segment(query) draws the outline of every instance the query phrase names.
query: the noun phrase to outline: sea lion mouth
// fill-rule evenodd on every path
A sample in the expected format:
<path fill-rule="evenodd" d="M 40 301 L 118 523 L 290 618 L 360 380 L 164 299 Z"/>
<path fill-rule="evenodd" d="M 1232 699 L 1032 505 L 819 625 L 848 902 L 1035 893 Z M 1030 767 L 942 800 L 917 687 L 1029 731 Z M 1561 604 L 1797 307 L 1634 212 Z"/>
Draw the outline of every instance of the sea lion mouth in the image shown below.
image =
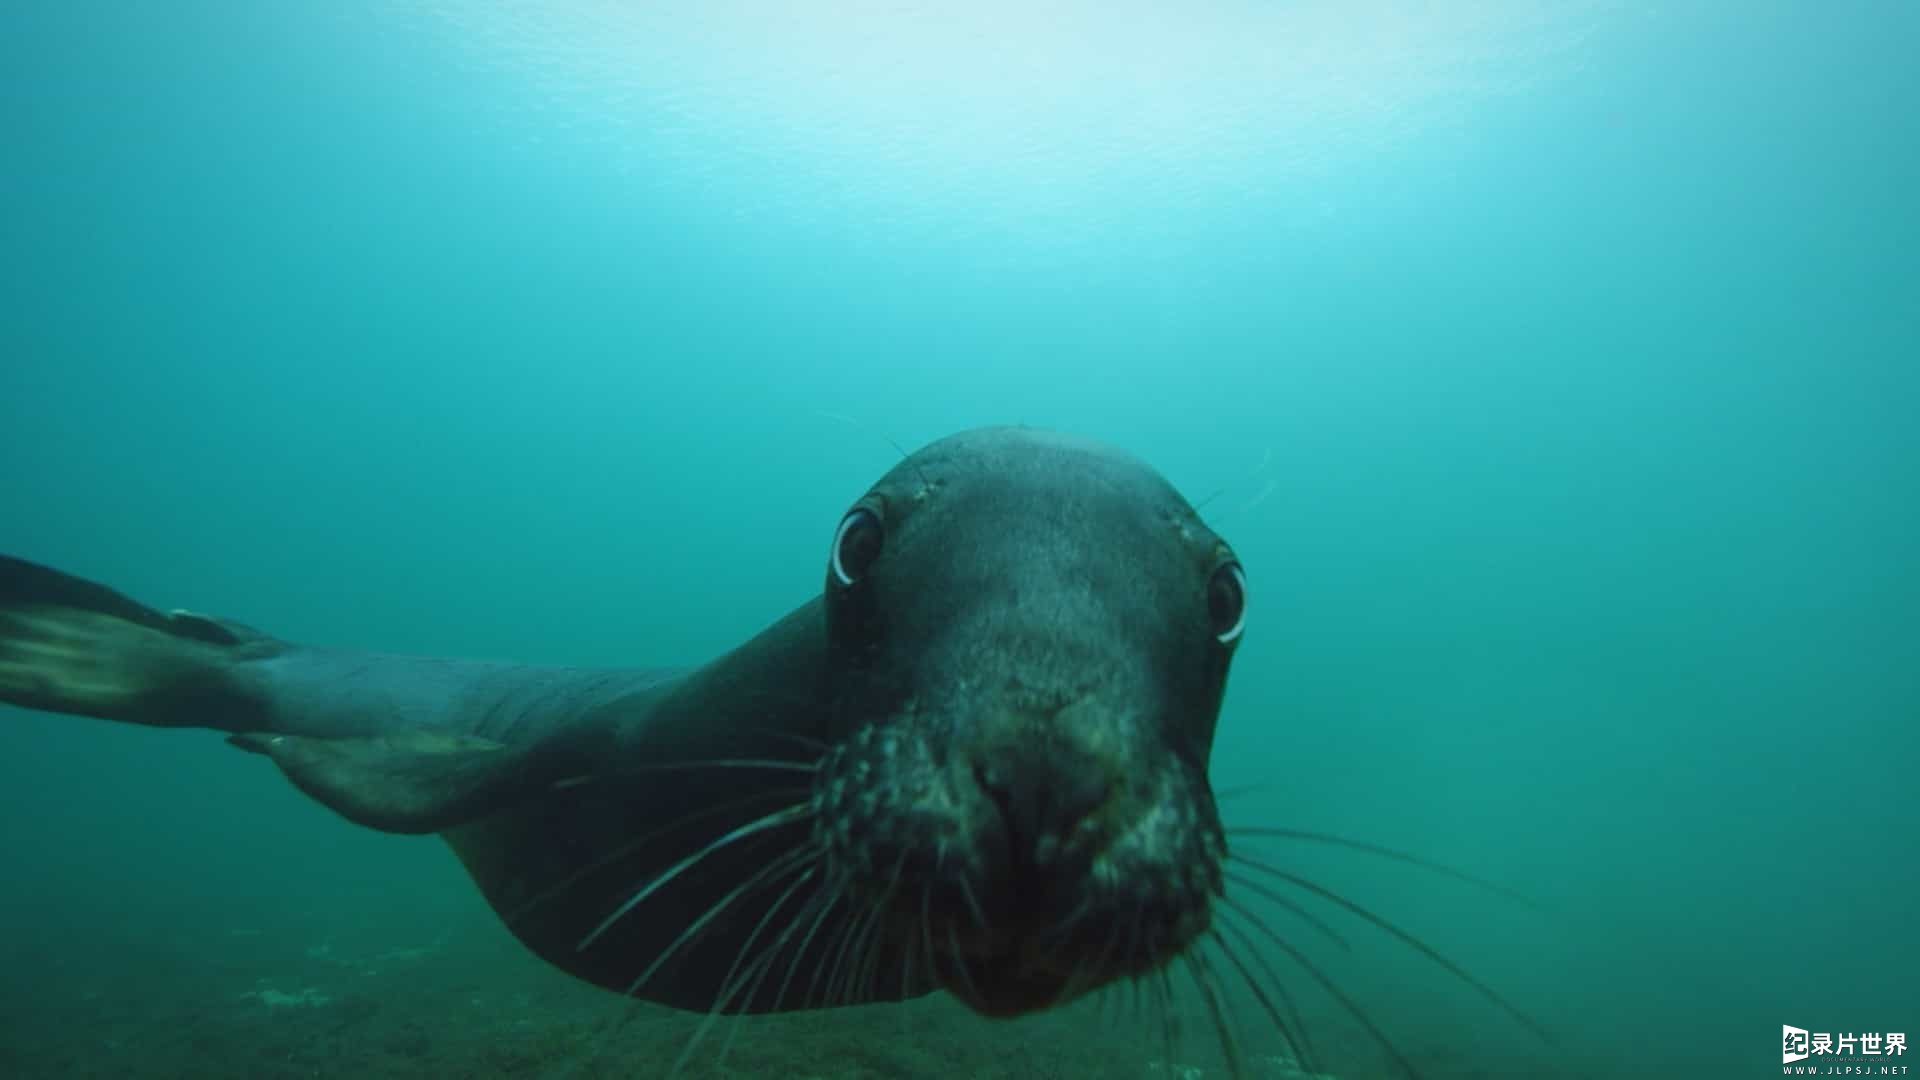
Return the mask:
<path fill-rule="evenodd" d="M 932 973 L 934 982 L 983 1016 L 1010 1017 L 1058 1006 L 1115 982 L 1154 974 L 1204 936 L 1212 924 L 1212 899 L 1200 892 L 1173 900 L 1125 902 L 1090 878 L 1071 883 L 1080 900 L 1068 910 L 1044 901 L 1018 906 L 1027 884 L 1016 879 L 1006 893 L 989 893 L 978 903 L 965 903 L 958 909 L 932 904 L 933 883 L 900 883 L 891 888 L 892 899 L 876 901 L 884 910 L 882 933 L 892 952 Z M 868 897 L 872 884 L 849 879 L 843 886 L 852 898 Z M 956 890 L 970 894 L 978 888 L 961 880 Z M 918 901 L 906 897 L 917 889 Z"/>
<path fill-rule="evenodd" d="M 1203 777 L 1170 759 L 1135 754 L 1130 773 L 1056 739 L 956 746 L 929 734 L 928 724 L 897 721 L 865 728 L 828 753 L 817 768 L 811 812 L 828 879 L 853 901 L 884 912 L 887 936 L 902 955 L 923 961 L 940 985 L 982 1014 L 1005 1017 L 1058 1005 L 1108 983 L 1156 971 L 1208 930 L 1213 897 L 1221 891 L 1224 842 Z"/>
<path fill-rule="evenodd" d="M 975 1011 L 993 1017 L 1014 1016 L 1060 1005 L 1118 980 L 1141 977 L 1158 970 L 1204 934 L 1211 920 L 1211 905 L 1206 897 L 1195 897 L 1180 911 L 1129 910 L 1083 902 L 1072 919 L 1039 929 L 1029 925 L 1003 931 L 956 935 L 936 966 L 944 986 Z"/>

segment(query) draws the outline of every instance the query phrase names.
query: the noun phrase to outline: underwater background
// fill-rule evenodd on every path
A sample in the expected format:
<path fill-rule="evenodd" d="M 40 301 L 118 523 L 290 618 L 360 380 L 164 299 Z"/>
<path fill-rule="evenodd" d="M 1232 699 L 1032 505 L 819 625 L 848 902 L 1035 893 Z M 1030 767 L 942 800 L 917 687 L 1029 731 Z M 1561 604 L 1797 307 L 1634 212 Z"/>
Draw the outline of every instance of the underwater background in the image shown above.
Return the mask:
<path fill-rule="evenodd" d="M 1253 597 L 1212 760 L 1229 822 L 1315 829 L 1415 852 L 1526 892 L 1534 908 L 1364 853 L 1270 841 L 1260 849 L 1405 926 L 1552 1029 L 1545 1043 L 1413 949 L 1329 908 L 1351 950 L 1269 912 L 1428 1076 L 1770 1076 L 1778 1027 L 1920 1034 L 1920 508 L 1920 7 L 1906 2 L 975 4 L 39 0 L 0 13 L 0 551 L 59 566 L 154 604 L 228 615 L 294 641 L 590 665 L 700 663 L 809 598 L 842 509 L 908 449 L 975 424 L 1040 424 L 1116 442 L 1162 469 L 1242 555 Z M 0 1076 L 665 1076 L 699 1021 L 575 984 L 530 956 L 500 927 L 444 844 L 352 828 L 219 738 L 0 708 Z M 689 1055 L 683 1076 L 1228 1076 L 1202 1002 L 1183 984 L 1176 1046 L 1128 1000 L 991 1023 L 946 1000 L 729 1023 Z M 1279 958 L 1328 1073 L 1389 1076 L 1384 1054 L 1337 1001 Z M 1257 1006 L 1236 1002 L 1246 1076 L 1292 1076 Z"/>

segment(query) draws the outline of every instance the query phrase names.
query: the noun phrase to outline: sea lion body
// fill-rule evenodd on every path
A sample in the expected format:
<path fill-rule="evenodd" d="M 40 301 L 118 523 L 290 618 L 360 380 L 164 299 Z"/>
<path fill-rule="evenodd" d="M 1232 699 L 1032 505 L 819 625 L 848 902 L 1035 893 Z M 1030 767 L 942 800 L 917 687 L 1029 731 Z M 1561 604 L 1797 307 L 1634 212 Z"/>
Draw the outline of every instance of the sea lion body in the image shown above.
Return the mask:
<path fill-rule="evenodd" d="M 237 746 L 270 756 L 300 789 L 357 823 L 394 832 L 441 832 L 511 930 L 549 962 L 606 988 L 684 1008 L 739 1013 L 894 1000 L 948 988 L 981 1013 L 1017 1015 L 1162 966 L 1207 929 L 1226 851 L 1205 772 L 1229 661 L 1240 632 L 1245 580 L 1230 550 L 1154 470 L 1110 447 L 1030 429 L 988 428 L 949 437 L 906 459 L 849 509 L 834 536 L 821 593 L 745 643 L 697 669 L 585 669 L 392 656 L 293 645 L 229 621 L 150 609 L 101 586 L 17 559 L 0 560 L 0 702 L 139 723 L 224 729 Z"/>

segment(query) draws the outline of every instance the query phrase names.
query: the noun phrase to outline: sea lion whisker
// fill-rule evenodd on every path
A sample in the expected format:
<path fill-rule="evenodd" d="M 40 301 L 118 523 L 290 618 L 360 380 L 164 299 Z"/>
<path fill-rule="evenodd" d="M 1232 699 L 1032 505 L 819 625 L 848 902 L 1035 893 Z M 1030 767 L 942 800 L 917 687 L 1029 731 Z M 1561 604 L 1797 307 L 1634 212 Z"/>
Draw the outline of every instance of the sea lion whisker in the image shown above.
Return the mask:
<path fill-rule="evenodd" d="M 1277 490 L 1277 479 L 1269 478 L 1258 494 L 1235 509 L 1238 513 L 1243 513 L 1249 512 L 1260 505 Z"/>
<path fill-rule="evenodd" d="M 979 992 L 978 986 L 973 978 L 963 949 L 959 940 L 955 923 L 951 920 L 946 922 L 947 937 L 947 953 L 968 999 L 973 1000 L 978 998 Z"/>
<path fill-rule="evenodd" d="M 1234 1023 L 1218 986 L 1218 978 L 1206 961 L 1204 950 L 1190 949 L 1181 954 L 1184 965 L 1200 993 L 1219 1038 L 1224 1059 L 1227 1063 L 1230 1075 L 1237 1077 L 1243 1076 L 1241 1065 L 1242 1056 L 1233 1033 Z"/>
<path fill-rule="evenodd" d="M 1268 497 L 1277 488 L 1277 479 L 1269 477 L 1260 492 L 1252 500 L 1245 501 L 1225 515 L 1229 517 L 1237 513 L 1244 513 L 1256 507 Z M 1233 489 L 1233 484 L 1215 490 L 1194 504 L 1194 511 L 1200 512 Z M 1272 447 L 1267 447 L 1259 464 L 1247 474 L 1243 480 L 1238 482 L 1243 484 L 1259 477 L 1270 464 L 1272 456 Z"/>
<path fill-rule="evenodd" d="M 1219 802 L 1271 788 L 1272 784 L 1268 782 L 1253 782 L 1215 789 L 1212 793 L 1215 801 Z M 1230 834 L 1236 831 L 1230 828 L 1224 831 Z"/>
<path fill-rule="evenodd" d="M 962 874 L 956 879 L 964 900 L 975 921 L 977 928 L 984 932 L 989 929 L 988 921 L 983 908 L 973 890 L 968 875 Z"/>
<path fill-rule="evenodd" d="M 745 1010 L 739 1010 L 732 1014 L 726 1038 L 723 1042 L 715 1063 L 722 1066 L 728 1058 L 742 1026 L 745 1022 L 748 1014 Z M 757 979 L 754 988 L 748 991 L 749 998 L 756 993 L 759 984 Z M 766 970 L 771 970 L 772 964 L 768 963 Z"/>
<path fill-rule="evenodd" d="M 924 936 L 919 923 L 908 925 L 906 932 L 906 940 L 898 951 L 900 955 L 899 985 L 901 994 L 905 995 L 914 984 L 913 967 L 918 954 L 917 943 Z"/>
<path fill-rule="evenodd" d="M 1281 1033 L 1294 1047 L 1294 1056 L 1308 1072 L 1319 1072 L 1319 1062 L 1313 1050 L 1313 1041 L 1293 995 L 1286 992 L 1286 982 L 1270 963 L 1253 936 L 1232 919 L 1248 919 L 1248 915 L 1235 911 L 1224 911 L 1219 924 L 1235 937 L 1267 978 L 1267 986 L 1271 986 L 1292 1021 L 1292 1030 L 1281 1029 Z M 1248 978 L 1248 986 L 1258 998 L 1260 991 L 1235 951 L 1223 949 L 1244 978 Z"/>
<path fill-rule="evenodd" d="M 1545 909 L 1543 904 L 1510 887 L 1479 877 L 1445 864 L 1409 853 L 1379 845 L 1315 831 L 1280 828 L 1243 826 L 1225 828 L 1227 835 L 1300 840 L 1337 846 L 1412 865 L 1474 886 L 1536 911 Z M 1235 854 L 1236 859 L 1250 863 L 1255 861 Z"/>
<path fill-rule="evenodd" d="M 747 955 L 771 921 L 796 891 L 815 878 L 818 870 L 818 852 L 811 853 L 815 865 L 806 865 L 767 910 L 739 949 L 713 1005 L 682 1051 L 673 1068 L 675 1076 L 683 1068 L 693 1051 L 750 981 L 757 983 L 752 977 L 756 970 L 764 972 L 778 952 L 779 942 L 764 950 L 742 971 Z M 731 1036 L 723 1046 L 715 1065 L 724 1063 L 732 1042 Z"/>
<path fill-rule="evenodd" d="M 1455 962 L 1414 935 L 1376 913 L 1313 881 L 1265 864 L 1236 859 L 1243 864 L 1326 899 L 1368 922 L 1414 949 L 1472 988 L 1536 1036 L 1550 1045 L 1557 1045 L 1557 1040 L 1541 1025 Z"/>
<path fill-rule="evenodd" d="M 1265 919 L 1241 903 L 1235 903 L 1231 897 L 1221 897 L 1221 924 L 1236 935 L 1265 972 L 1275 991 L 1292 1007 L 1292 995 L 1286 993 L 1286 984 L 1261 952 L 1248 928 L 1259 931 L 1261 936 L 1289 955 L 1294 955 L 1294 945 L 1288 943 Z M 1300 1024 L 1300 1034 L 1306 1039 L 1306 1024 Z M 1235 924 L 1235 918 L 1247 925 Z M 1341 947 L 1346 947 L 1344 940 L 1340 940 Z M 1298 1009 L 1294 1009 L 1294 1015 L 1298 1016 Z"/>
<path fill-rule="evenodd" d="M 1103 946 L 1095 965 L 1097 970 L 1105 970 L 1108 962 L 1120 942 L 1120 932 L 1118 923 L 1109 919 L 1107 938 L 1106 942 Z"/>
<path fill-rule="evenodd" d="M 1034 936 L 1035 944 L 1045 944 L 1055 938 L 1069 935 L 1082 918 L 1091 912 L 1093 901 L 1092 894 L 1085 894 L 1071 910 L 1049 926 L 1037 932 Z"/>
<path fill-rule="evenodd" d="M 897 859 L 885 891 L 875 902 L 875 919 L 863 948 L 863 955 L 855 967 L 862 972 L 858 999 L 872 1000 L 879 976 L 880 945 L 884 938 L 883 927 L 900 885 L 900 874 L 907 858 L 904 850 Z M 911 948 L 902 951 L 911 956 Z"/>
<path fill-rule="evenodd" d="M 1111 926 L 1104 946 L 1091 965 L 1077 958 L 1073 968 L 1059 995 L 1060 1001 L 1071 1001 L 1086 992 L 1092 980 L 1100 978 L 1102 973 L 1108 970 L 1107 963 L 1118 940 L 1118 926 Z"/>
<path fill-rule="evenodd" d="M 1174 1012 L 1171 979 L 1166 965 L 1155 969 L 1152 975 L 1152 997 L 1160 1016 L 1165 1070 L 1171 1074 L 1175 1066 L 1175 1055 L 1178 1042 L 1178 1020 Z"/>
<path fill-rule="evenodd" d="M 733 829 L 677 862 L 657 876 L 609 915 L 575 947 L 577 951 L 584 951 L 629 912 L 678 876 L 714 853 L 740 840 L 807 819 L 814 813 L 807 804 L 795 804 Z"/>
<path fill-rule="evenodd" d="M 1315 914 L 1283 895 L 1246 875 L 1229 870 L 1223 875 L 1226 881 L 1255 894 L 1312 926 L 1335 943 L 1344 951 L 1352 952 L 1352 947 L 1347 938 Z M 1259 917 L 1248 908 L 1227 895 L 1220 898 L 1223 905 L 1236 911 L 1248 919 L 1258 921 Z"/>
<path fill-rule="evenodd" d="M 817 757 L 831 749 L 831 745 L 826 741 L 796 732 L 760 727 L 751 727 L 744 729 L 745 733 L 787 740 L 811 752 Z"/>
<path fill-rule="evenodd" d="M 543 905 L 563 894 L 571 887 L 584 879 L 633 855 L 660 837 L 702 819 L 731 814 L 749 805 L 764 802 L 777 796 L 783 799 L 791 798 L 792 792 L 778 789 L 759 790 L 749 795 L 685 814 L 662 826 L 648 831 L 637 838 L 590 862 L 529 898 L 510 911 L 501 913 L 503 921 L 511 927 Z"/>
<path fill-rule="evenodd" d="M 926 974 L 929 982 L 937 979 L 938 973 L 936 960 L 933 949 L 933 933 L 931 913 L 931 897 L 933 881 L 930 879 L 923 883 L 920 928 L 921 949 L 926 967 Z"/>
<path fill-rule="evenodd" d="M 1127 1015 L 1130 1021 L 1136 1025 L 1142 1022 L 1141 979 L 1133 963 L 1131 945 L 1122 947 L 1122 968 L 1130 973 L 1127 979 Z M 1119 941 L 1119 926 L 1115 925 L 1115 938 Z M 1130 932 L 1127 939 L 1131 939 Z"/>
<path fill-rule="evenodd" d="M 853 1005 L 862 999 L 862 987 L 867 986 L 874 957 L 874 946 L 879 938 L 879 929 L 887 916 L 887 909 L 876 900 L 868 905 L 868 914 L 860 924 L 860 929 L 847 953 L 847 969 L 839 985 L 839 1004 Z M 828 999 L 834 999 L 830 989 Z"/>
<path fill-rule="evenodd" d="M 750 999 L 758 997 L 761 986 L 772 971 L 774 963 L 803 924 L 808 921 L 808 914 L 816 904 L 824 904 L 823 911 L 837 899 L 837 893 L 830 894 L 817 888 L 807 902 L 789 923 L 767 951 L 765 969 L 755 979 L 748 993 Z M 804 939 L 800 949 L 806 948 Z"/>
<path fill-rule="evenodd" d="M 816 893 L 809 902 L 810 907 L 802 909 L 795 921 L 796 926 L 809 919 L 807 912 L 813 908 L 818 908 L 811 917 L 811 925 L 797 947 L 774 998 L 774 1011 L 780 1011 L 799 965 L 827 916 L 844 897 L 844 888 L 836 883 L 828 883 L 827 887 Z"/>
<path fill-rule="evenodd" d="M 830 1005 L 833 1001 L 833 990 L 849 949 L 859 929 L 870 915 L 870 909 L 854 909 L 849 895 L 849 910 L 837 926 L 835 937 L 829 940 L 834 959 L 831 967 L 816 966 L 808 990 L 807 1001 L 810 1008 L 815 1000 Z M 824 988 L 820 985 L 822 975 L 826 975 Z M 822 996 L 816 999 L 815 992 L 820 991 Z"/>
<path fill-rule="evenodd" d="M 1240 976 L 1243 982 L 1265 1011 L 1282 1037 L 1295 1060 L 1311 1071 L 1317 1072 L 1311 1052 L 1307 1048 L 1304 1025 L 1294 1003 L 1273 971 L 1245 933 L 1222 919 L 1222 923 L 1238 936 L 1241 943 L 1263 968 L 1273 991 L 1272 995 L 1230 945 L 1219 928 L 1211 930 L 1208 936 Z M 1291 1020 L 1284 1018 L 1273 999 L 1277 995 Z"/>
<path fill-rule="evenodd" d="M 863 1000 L 873 1000 L 879 981 L 885 934 L 884 930 L 885 916 L 876 916 L 860 948 L 860 957 L 854 968 L 850 969 L 847 989 L 852 992 L 848 1004 Z"/>
<path fill-rule="evenodd" d="M 771 975 L 780 954 L 805 920 L 808 906 L 804 904 L 801 910 L 777 939 L 754 964 L 760 971 L 747 989 L 747 997 L 750 1001 L 757 998 L 767 977 Z M 721 1061 L 725 1060 L 738 1033 L 746 1010 L 738 1010 L 735 1014 L 720 1056 Z M 823 894 L 817 890 L 808 902 L 809 906 Z"/>
<path fill-rule="evenodd" d="M 895 439 L 885 433 L 869 427 L 853 417 L 844 414 L 823 410 L 813 410 L 817 416 L 842 423 L 883 440 L 900 455 L 904 464 L 911 467 L 919 478 L 923 489 L 931 489 L 931 484 L 917 459 L 911 454 Z"/>
<path fill-rule="evenodd" d="M 904 994 L 914 983 L 914 924 L 909 921 L 906 930 L 906 940 L 900 949 L 900 994 Z M 893 886 L 887 890 L 887 897 L 892 898 L 900 887 L 900 871 L 906 867 L 906 854 L 902 850 L 899 863 L 893 867 Z M 876 977 L 880 966 L 876 958 Z M 920 896 L 926 896 L 924 887 Z"/>
<path fill-rule="evenodd" d="M 748 964 L 746 970 L 742 971 L 742 965 L 747 964 L 746 957 L 767 927 L 797 890 L 816 878 L 819 868 L 819 855 L 817 851 L 805 853 L 812 865 L 802 862 L 801 866 L 789 868 L 800 870 L 799 874 L 782 892 L 763 914 L 736 953 L 734 962 L 725 976 L 710 1013 L 723 1012 L 746 983 L 753 965 Z M 769 947 L 776 950 L 784 939 L 784 934 Z"/>
<path fill-rule="evenodd" d="M 1142 924 L 1145 916 L 1145 904 L 1136 904 L 1128 928 L 1126 950 L 1124 954 L 1127 965 L 1130 970 L 1137 968 L 1141 945 Z"/>
<path fill-rule="evenodd" d="M 1413 1080 L 1419 1080 L 1419 1072 L 1393 1042 L 1385 1034 L 1361 1006 L 1347 994 L 1328 976 L 1299 950 L 1263 923 L 1256 921 L 1252 925 L 1271 943 L 1285 953 L 1348 1012 L 1371 1036 L 1397 1065 Z"/>
<path fill-rule="evenodd" d="M 858 991 L 849 1003 L 861 1000 L 874 1000 L 878 988 L 881 971 L 881 961 L 886 940 L 893 899 L 898 887 L 897 881 L 875 904 L 875 915 L 861 948 L 861 955 L 855 970 L 859 971 L 859 983 L 849 980 L 849 988 Z"/>
<path fill-rule="evenodd" d="M 776 759 L 707 759 L 651 765 L 623 765 L 616 769 L 561 778 L 547 785 L 550 791 L 562 791 L 580 788 L 592 784 L 602 785 L 641 775 L 734 768 L 754 770 L 798 772 L 812 774 L 818 771 L 818 763 L 780 761 Z M 796 787 L 781 789 L 768 789 L 765 794 L 779 793 L 790 795 L 805 795 L 810 788 Z"/>
<path fill-rule="evenodd" d="M 817 772 L 818 763 L 784 761 L 775 759 L 724 758 L 697 760 L 650 765 L 626 765 L 607 773 L 596 775 L 596 779 L 611 779 L 624 776 L 712 769 L 743 769 L 789 771 L 810 774 Z"/>
<path fill-rule="evenodd" d="M 1129 1017 L 1136 1024 L 1144 1023 L 1145 1011 L 1147 1007 L 1146 1001 L 1143 995 L 1142 985 L 1145 979 L 1138 975 L 1128 978 L 1129 992 Z"/>
<path fill-rule="evenodd" d="M 814 979 L 810 981 L 808 996 L 809 1008 L 817 1000 L 822 1006 L 831 1006 L 834 1002 L 834 990 L 847 955 L 867 915 L 865 909 L 855 909 L 849 896 L 849 909 L 838 925 L 833 945 L 833 964 L 829 967 L 815 966 Z M 815 998 L 816 989 L 820 996 Z"/>
<path fill-rule="evenodd" d="M 688 924 L 655 958 L 625 990 L 625 994 L 630 997 L 642 986 L 687 942 L 693 940 L 716 918 L 723 914 L 743 896 L 764 887 L 769 880 L 777 880 L 794 868 L 794 863 L 814 856 L 812 852 L 796 849 L 770 863 L 730 890 L 698 917 Z"/>

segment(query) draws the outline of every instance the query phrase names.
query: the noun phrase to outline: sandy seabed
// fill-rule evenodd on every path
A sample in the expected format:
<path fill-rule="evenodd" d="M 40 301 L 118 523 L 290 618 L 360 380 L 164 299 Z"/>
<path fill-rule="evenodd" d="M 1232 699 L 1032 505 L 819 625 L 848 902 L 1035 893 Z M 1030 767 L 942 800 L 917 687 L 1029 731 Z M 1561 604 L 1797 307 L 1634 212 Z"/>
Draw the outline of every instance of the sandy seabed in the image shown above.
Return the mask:
<path fill-rule="evenodd" d="M 834 1080 L 901 1078 L 1200 1080 L 1231 1076 L 1207 1015 L 1195 1011 L 1169 1026 L 1123 991 L 1105 1001 L 1011 1022 L 982 1020 L 943 995 L 905 1004 L 721 1020 L 705 1026 L 701 1016 L 635 1003 L 571 979 L 538 962 L 497 926 L 469 925 L 397 938 L 392 927 L 323 926 L 286 929 L 147 936 L 90 942 L 57 936 L 16 938 L 3 946 L 7 977 L 0 987 L 0 1077 L 176 1077 L 196 1080 L 427 1077 L 617 1078 L 681 1076 L 691 1080 L 756 1077 Z M 1239 1075 L 1249 1080 L 1299 1080 L 1314 1075 L 1296 1067 L 1279 1044 L 1255 1045 L 1271 1031 L 1256 1031 L 1241 1052 Z"/>

